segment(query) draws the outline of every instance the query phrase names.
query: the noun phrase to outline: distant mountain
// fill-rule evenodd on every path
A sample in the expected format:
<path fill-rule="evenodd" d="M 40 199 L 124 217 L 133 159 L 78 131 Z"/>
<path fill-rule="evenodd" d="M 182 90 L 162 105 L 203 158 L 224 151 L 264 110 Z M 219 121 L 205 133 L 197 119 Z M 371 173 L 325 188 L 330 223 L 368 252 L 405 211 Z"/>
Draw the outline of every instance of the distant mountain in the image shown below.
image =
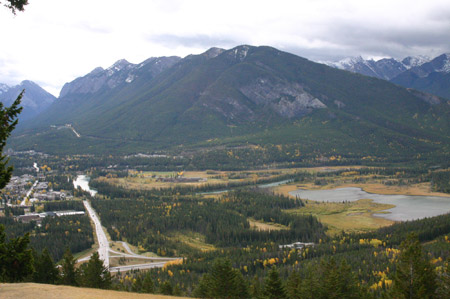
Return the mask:
<path fill-rule="evenodd" d="M 431 60 L 425 56 L 408 57 L 400 61 L 393 58 L 387 58 L 376 61 L 372 59 L 366 60 L 360 56 L 356 57 L 346 58 L 337 62 L 324 62 L 328 65 L 337 68 L 361 74 L 386 80 L 390 80 L 398 75 L 411 68 L 419 66 Z"/>
<path fill-rule="evenodd" d="M 427 92 L 450 99 L 450 53 L 443 54 L 426 63 L 415 66 L 391 79 L 391 82 L 407 87 Z"/>
<path fill-rule="evenodd" d="M 7 106 L 11 105 L 20 93 L 21 91 L 25 89 L 25 93 L 22 99 L 22 105 L 24 109 L 19 116 L 20 121 L 24 121 L 30 119 L 36 116 L 47 109 L 56 99 L 53 95 L 49 93 L 35 83 L 31 81 L 23 81 L 18 85 L 10 87 L 5 84 L 0 84 L 0 100 L 3 104 Z"/>
<path fill-rule="evenodd" d="M 17 132 L 11 143 L 14 148 L 21 149 L 31 148 L 47 152 L 94 153 L 122 153 L 151 152 L 155 150 L 177 150 L 209 147 L 270 145 L 290 146 L 300 153 L 318 156 L 336 154 L 355 157 L 372 156 L 402 159 L 435 152 L 449 153 L 449 103 L 438 97 L 403 88 L 384 80 L 359 75 L 333 68 L 269 47 L 253 47 L 244 45 L 228 50 L 213 48 L 200 55 L 191 55 L 184 58 L 159 58 L 141 67 L 120 61 L 107 70 L 98 69 L 69 83 L 64 87 L 59 100 L 30 123 L 27 130 Z M 171 59 L 164 68 L 153 71 L 165 59 Z M 63 128 L 75 128 L 77 135 L 74 131 Z"/>
<path fill-rule="evenodd" d="M 103 91 L 111 90 L 121 85 L 130 83 L 138 77 L 144 74 L 147 78 L 156 76 L 161 72 L 170 67 L 182 58 L 176 57 L 161 57 L 159 58 L 150 58 L 139 64 L 134 64 L 130 63 L 124 59 L 118 61 L 108 68 L 106 70 L 100 67 L 96 68 L 88 74 L 71 82 L 64 85 L 60 93 L 60 99 L 74 95 L 93 94 Z"/>

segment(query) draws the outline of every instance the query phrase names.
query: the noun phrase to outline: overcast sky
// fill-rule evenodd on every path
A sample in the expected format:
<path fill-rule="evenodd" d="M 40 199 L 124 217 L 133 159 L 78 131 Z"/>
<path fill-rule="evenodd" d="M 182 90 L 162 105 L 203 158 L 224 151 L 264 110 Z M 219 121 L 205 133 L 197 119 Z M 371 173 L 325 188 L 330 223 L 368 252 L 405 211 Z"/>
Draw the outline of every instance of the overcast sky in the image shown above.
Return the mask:
<path fill-rule="evenodd" d="M 30 0 L 25 12 L 20 12 L 15 16 L 6 8 L 0 7 L 1 44 L 0 49 L 0 82 L 13 85 L 25 80 L 32 80 L 57 96 L 63 84 L 86 74 L 98 66 L 106 68 L 123 58 L 133 63 L 138 63 L 150 57 L 175 55 L 183 57 L 189 54 L 198 54 L 212 47 L 230 48 L 243 44 L 258 46 L 267 45 L 313 60 L 324 60 L 335 61 L 345 57 L 361 55 L 365 58 L 378 58 L 386 57 L 403 58 L 410 55 L 426 55 L 432 57 L 450 51 L 450 0 L 340 0 L 278 0 L 274 1 L 258 0 L 129 0 L 125 1 L 107 0 Z"/>

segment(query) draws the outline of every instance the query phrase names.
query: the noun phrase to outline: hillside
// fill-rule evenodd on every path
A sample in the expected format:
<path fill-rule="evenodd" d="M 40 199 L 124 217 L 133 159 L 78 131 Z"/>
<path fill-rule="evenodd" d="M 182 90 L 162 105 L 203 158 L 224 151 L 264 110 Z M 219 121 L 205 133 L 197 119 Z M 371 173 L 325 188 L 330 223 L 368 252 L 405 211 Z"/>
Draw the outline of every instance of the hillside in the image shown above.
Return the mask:
<path fill-rule="evenodd" d="M 101 88 L 92 93 L 67 93 L 23 130 L 16 132 L 16 137 L 11 140 L 11 147 L 21 149 L 31 148 L 48 152 L 93 153 L 151 152 L 157 150 L 206 147 L 228 145 L 237 146 L 277 144 L 293 146 L 301 151 L 320 155 L 329 154 L 354 155 L 411 156 L 438 151 L 448 155 L 449 139 L 449 106 L 447 100 L 408 90 L 385 81 L 339 70 L 269 47 L 240 46 L 230 50 L 212 49 L 200 55 L 190 55 L 155 75 L 145 71 L 130 82 L 123 82 L 111 88 Z M 59 126 L 71 123 L 81 137 L 77 137 L 71 130 L 61 130 Z"/>
<path fill-rule="evenodd" d="M 183 298 L 181 297 L 177 297 L 149 294 L 143 294 L 106 290 L 74 287 L 68 286 L 44 284 L 28 283 L 2 283 L 0 286 L 0 297 L 4 299 L 27 298 L 45 299 L 76 298 L 81 298 L 100 299 L 107 298 L 111 299 L 120 298 L 143 298 L 153 299 L 176 298 Z"/>

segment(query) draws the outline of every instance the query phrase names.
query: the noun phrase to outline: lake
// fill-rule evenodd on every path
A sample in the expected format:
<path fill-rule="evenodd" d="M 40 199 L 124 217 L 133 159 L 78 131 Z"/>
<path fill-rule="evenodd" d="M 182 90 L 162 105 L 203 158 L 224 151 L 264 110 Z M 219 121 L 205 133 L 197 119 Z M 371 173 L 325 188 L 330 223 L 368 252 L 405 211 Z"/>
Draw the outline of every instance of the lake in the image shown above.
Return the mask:
<path fill-rule="evenodd" d="M 404 221 L 436 216 L 448 213 L 450 212 L 450 197 L 426 196 L 392 195 L 387 195 L 368 193 L 359 188 L 351 187 L 326 190 L 304 190 L 300 189 L 295 191 L 289 192 L 289 194 L 304 199 L 323 202 L 342 202 L 346 201 L 350 202 L 362 199 L 372 199 L 375 203 L 396 205 L 390 209 L 385 210 L 386 213 L 375 213 L 372 215 L 395 221 Z"/>

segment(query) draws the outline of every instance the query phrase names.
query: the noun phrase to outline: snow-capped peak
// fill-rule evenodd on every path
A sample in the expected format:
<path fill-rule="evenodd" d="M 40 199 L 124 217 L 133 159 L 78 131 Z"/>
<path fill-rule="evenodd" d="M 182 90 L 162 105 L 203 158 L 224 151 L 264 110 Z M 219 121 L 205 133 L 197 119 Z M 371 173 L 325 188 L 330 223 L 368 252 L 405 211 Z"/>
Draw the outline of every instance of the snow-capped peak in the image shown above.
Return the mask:
<path fill-rule="evenodd" d="M 405 67 L 407 69 L 423 65 L 423 64 L 429 62 L 431 59 L 427 56 L 423 55 L 420 55 L 416 56 L 409 56 L 403 59 L 401 62 Z"/>
<path fill-rule="evenodd" d="M 365 61 L 361 56 L 358 56 L 354 57 L 348 57 L 343 59 L 336 62 L 327 63 L 327 64 L 335 67 L 341 69 L 346 69 L 350 68 L 359 63 L 365 63 Z"/>
<path fill-rule="evenodd" d="M 116 62 L 111 66 L 107 69 L 108 76 L 112 76 L 114 73 L 122 70 L 131 66 L 133 65 L 127 61 L 128 60 L 122 59 Z"/>
<path fill-rule="evenodd" d="M 441 68 L 436 71 L 441 72 L 450 73 L 450 53 L 446 53 L 442 55 L 446 56 L 445 57 L 443 61 L 443 64 Z"/>
<path fill-rule="evenodd" d="M 0 94 L 7 92 L 10 88 L 8 85 L 1 83 L 0 84 Z"/>

